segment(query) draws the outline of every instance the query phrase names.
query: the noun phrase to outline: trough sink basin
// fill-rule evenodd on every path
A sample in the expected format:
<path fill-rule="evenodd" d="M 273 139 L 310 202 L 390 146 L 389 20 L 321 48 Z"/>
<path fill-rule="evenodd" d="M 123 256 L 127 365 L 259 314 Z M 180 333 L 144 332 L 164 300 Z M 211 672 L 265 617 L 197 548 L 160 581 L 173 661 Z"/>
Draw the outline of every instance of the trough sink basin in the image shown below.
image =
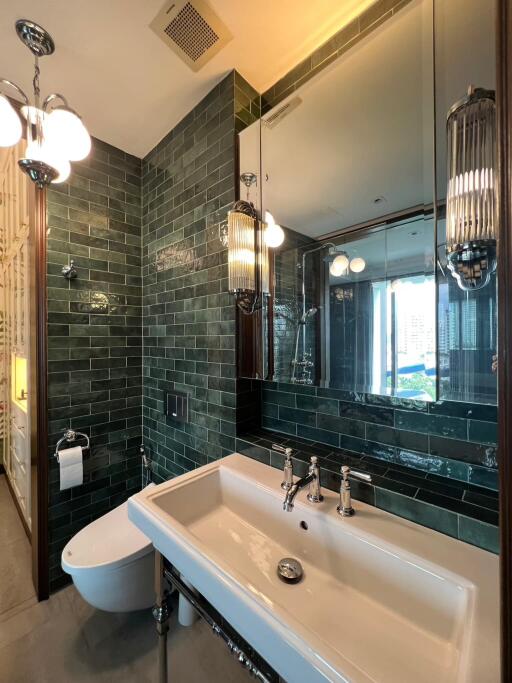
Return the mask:
<path fill-rule="evenodd" d="M 349 683 L 499 683 L 499 619 L 498 558 L 491 554 L 355 500 L 356 516 L 342 519 L 336 512 L 337 494 L 324 490 L 324 502 L 317 504 L 308 503 L 305 490 L 298 493 L 292 513 L 282 511 L 281 472 L 237 453 L 135 495 L 129 501 L 129 517 L 175 567 L 269 663 L 289 683 L 311 683 L 331 681 Z M 287 585 L 277 576 L 277 563 L 284 557 L 297 558 L 305 572 L 301 582 Z"/>

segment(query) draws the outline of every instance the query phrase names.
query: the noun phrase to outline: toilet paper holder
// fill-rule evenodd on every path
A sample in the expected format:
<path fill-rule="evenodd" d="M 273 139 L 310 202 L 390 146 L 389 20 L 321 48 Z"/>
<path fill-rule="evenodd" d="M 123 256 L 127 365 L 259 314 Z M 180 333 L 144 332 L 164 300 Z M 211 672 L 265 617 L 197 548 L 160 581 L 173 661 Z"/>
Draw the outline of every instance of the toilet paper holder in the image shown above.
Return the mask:
<path fill-rule="evenodd" d="M 64 432 L 63 438 L 62 436 L 57 443 L 54 455 L 58 463 L 59 461 L 59 448 L 63 442 L 71 443 L 75 441 L 78 437 L 82 437 L 86 439 L 86 444 L 84 448 L 89 449 L 90 445 L 90 441 L 88 436 L 85 433 L 77 432 L 71 429 L 69 429 Z"/>

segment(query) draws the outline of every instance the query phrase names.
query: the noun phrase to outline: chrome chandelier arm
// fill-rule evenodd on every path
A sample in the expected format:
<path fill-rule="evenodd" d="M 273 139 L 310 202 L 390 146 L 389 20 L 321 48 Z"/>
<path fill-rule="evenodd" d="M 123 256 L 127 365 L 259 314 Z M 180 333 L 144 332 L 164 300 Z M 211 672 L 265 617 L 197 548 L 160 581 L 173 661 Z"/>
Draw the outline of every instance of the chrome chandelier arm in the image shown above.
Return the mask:
<path fill-rule="evenodd" d="M 9 79 L 0 78 L 0 90 L 2 85 L 5 85 L 10 87 L 14 89 L 23 99 L 25 104 L 29 106 L 29 100 L 28 98 L 21 88 L 11 81 L 7 80 Z"/>
<path fill-rule="evenodd" d="M 69 108 L 68 101 L 62 94 L 58 93 L 52 93 L 47 96 L 43 102 L 42 106 L 42 110 L 46 112 L 50 104 L 56 100 L 60 100 L 68 110 Z"/>

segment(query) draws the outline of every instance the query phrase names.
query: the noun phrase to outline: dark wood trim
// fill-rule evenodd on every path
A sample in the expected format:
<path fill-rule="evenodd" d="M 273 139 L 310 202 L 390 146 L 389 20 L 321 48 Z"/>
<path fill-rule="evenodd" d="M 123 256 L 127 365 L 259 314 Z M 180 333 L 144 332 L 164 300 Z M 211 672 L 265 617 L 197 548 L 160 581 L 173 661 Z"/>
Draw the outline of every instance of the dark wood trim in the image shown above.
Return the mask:
<path fill-rule="evenodd" d="M 275 284 L 275 255 L 274 250 L 269 249 L 268 261 L 269 267 L 269 287 L 270 291 L 267 305 L 268 315 L 267 324 L 268 328 L 267 353 L 267 360 L 266 367 L 263 368 L 263 379 L 273 380 L 275 370 L 274 365 L 275 361 L 274 352 L 274 322 L 275 314 L 274 310 Z"/>
<path fill-rule="evenodd" d="M 13 489 L 9 476 L 5 473 L 6 483 L 8 488 L 19 517 L 22 524 L 25 532 L 30 543 L 32 542 L 32 538 L 31 531 L 26 521 L 17 497 Z"/>
<path fill-rule="evenodd" d="M 47 294 L 46 253 L 46 191 L 37 190 L 34 185 L 32 198 L 33 204 L 35 247 L 35 293 L 35 354 L 36 364 L 34 382 L 37 403 L 34 407 L 32 433 L 36 438 L 32 440 L 33 465 L 32 470 L 32 555 L 33 578 L 38 599 L 43 600 L 49 598 L 49 547 L 48 524 L 49 503 L 48 484 L 49 469 L 48 450 L 47 395 Z"/>
<path fill-rule="evenodd" d="M 352 241 L 356 237 L 360 237 L 385 230 L 391 225 L 399 221 L 404 221 L 416 218 L 424 217 L 431 217 L 435 219 L 434 204 L 420 205 L 395 212 L 341 229 L 333 231 L 324 235 L 312 238 L 316 242 L 321 242 L 329 240 L 339 244 Z M 445 202 L 440 202 L 437 210 L 441 209 L 445 206 Z"/>
<path fill-rule="evenodd" d="M 512 296 L 512 81 L 512 0 L 497 0 L 497 124 L 499 183 L 499 220 L 498 301 L 499 319 L 498 340 L 499 356 L 498 379 L 498 421 L 500 526 L 501 630 L 501 681 L 505 683 L 512 681 L 512 459 Z"/>

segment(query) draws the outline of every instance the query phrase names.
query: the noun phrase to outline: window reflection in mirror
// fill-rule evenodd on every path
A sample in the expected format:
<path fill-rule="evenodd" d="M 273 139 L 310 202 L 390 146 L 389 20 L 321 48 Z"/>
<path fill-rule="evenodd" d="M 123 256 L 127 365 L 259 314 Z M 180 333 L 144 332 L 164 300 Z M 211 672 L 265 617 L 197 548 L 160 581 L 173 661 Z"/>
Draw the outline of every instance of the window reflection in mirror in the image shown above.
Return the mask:
<path fill-rule="evenodd" d="M 346 236 L 322 243 L 312 241 L 297 247 L 280 251 L 275 262 L 276 284 L 274 314 L 274 338 L 275 380 L 301 385 L 313 384 L 355 392 L 364 392 L 430 401 L 436 398 L 436 323 L 433 220 L 420 214 L 352 237 Z M 289 241 L 295 236 L 289 231 Z"/>

